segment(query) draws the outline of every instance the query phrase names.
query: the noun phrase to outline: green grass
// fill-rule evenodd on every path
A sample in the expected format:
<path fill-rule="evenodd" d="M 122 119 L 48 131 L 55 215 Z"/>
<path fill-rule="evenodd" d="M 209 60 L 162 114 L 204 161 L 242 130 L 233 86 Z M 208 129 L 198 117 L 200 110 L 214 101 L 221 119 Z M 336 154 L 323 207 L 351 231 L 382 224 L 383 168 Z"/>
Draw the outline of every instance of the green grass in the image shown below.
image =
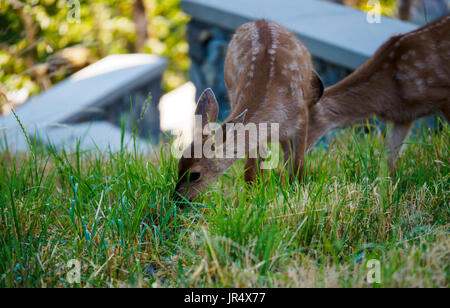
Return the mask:
<path fill-rule="evenodd" d="M 108 153 L 58 150 L 33 146 L 29 153 L 13 154 L 3 146 L 0 155 L 0 287 L 117 287 L 126 286 L 149 287 L 310 287 L 449 287 L 449 254 L 450 128 L 445 124 L 440 131 L 420 131 L 413 134 L 399 160 L 396 172 L 390 176 L 387 170 L 383 133 L 376 129 L 362 135 L 357 128 L 341 130 L 325 150 L 317 148 L 308 154 L 309 173 L 304 183 L 287 184 L 286 173 L 280 170 L 267 171 L 254 186 L 245 185 L 242 174 L 243 163 L 239 162 L 190 205 L 171 201 L 176 179 L 176 160 L 170 156 L 167 147 L 162 147 L 157 157 L 128 152 Z M 72 259 L 81 261 L 81 283 L 71 284 L 67 280 L 67 262 Z M 381 284 L 367 282 L 367 260 L 375 259 L 380 262 Z"/>

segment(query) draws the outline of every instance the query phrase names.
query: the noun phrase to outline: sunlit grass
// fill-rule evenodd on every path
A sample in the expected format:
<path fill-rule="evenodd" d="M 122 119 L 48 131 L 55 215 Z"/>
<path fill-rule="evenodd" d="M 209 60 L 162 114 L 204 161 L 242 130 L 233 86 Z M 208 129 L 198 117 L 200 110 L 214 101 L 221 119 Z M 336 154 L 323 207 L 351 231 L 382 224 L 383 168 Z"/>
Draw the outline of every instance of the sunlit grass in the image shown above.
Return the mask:
<path fill-rule="evenodd" d="M 116 153 L 77 150 L 70 152 L 49 147 L 34 147 L 28 154 L 12 154 L 3 145 L 0 157 L 0 287 L 72 286 L 76 287 L 133 286 L 217 287 L 228 286 L 251 287 L 338 286 L 347 287 L 448 286 L 449 270 L 449 252 L 450 130 L 447 124 L 440 130 L 418 130 L 408 140 L 408 146 L 399 159 L 395 175 L 387 171 L 383 132 L 374 128 L 366 135 L 357 128 L 341 130 L 326 149 L 316 148 L 308 156 L 308 178 L 303 182 L 290 185 L 285 172 L 281 170 L 268 171 L 252 186 L 245 184 L 242 173 L 243 163 L 239 162 L 191 204 L 177 203 L 170 199 L 175 187 L 176 175 L 176 160 L 169 153 L 167 145 L 162 147 L 157 157 L 123 151 Z M 82 263 L 81 284 L 70 284 L 67 280 L 67 261 L 77 259 Z M 367 284 L 367 260 L 379 259 L 381 267 L 381 284 Z"/>

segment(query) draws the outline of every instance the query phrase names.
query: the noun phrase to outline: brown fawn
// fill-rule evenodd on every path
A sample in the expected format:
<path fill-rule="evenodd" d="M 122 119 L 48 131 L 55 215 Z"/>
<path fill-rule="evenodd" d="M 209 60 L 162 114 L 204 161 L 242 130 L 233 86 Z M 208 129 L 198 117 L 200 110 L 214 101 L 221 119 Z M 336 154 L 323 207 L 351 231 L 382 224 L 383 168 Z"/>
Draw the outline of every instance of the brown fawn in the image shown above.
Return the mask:
<path fill-rule="evenodd" d="M 261 20 L 242 25 L 237 31 L 228 46 L 225 62 L 224 74 L 231 105 L 231 112 L 222 125 L 240 123 L 244 125 L 265 123 L 278 125 L 279 140 L 283 150 L 286 162 L 291 158 L 291 174 L 302 175 L 305 160 L 308 123 L 308 108 L 320 98 L 323 92 L 323 85 L 313 70 L 311 56 L 307 49 L 292 33 L 275 23 Z M 237 157 L 194 157 L 194 142 L 184 150 L 178 166 L 179 177 L 175 192 L 191 200 L 212 183 L 236 161 Z M 202 117 L 202 127 L 217 120 L 218 112 L 218 104 L 211 89 L 207 89 L 203 92 L 198 101 L 195 114 Z M 245 139 L 245 152 L 247 159 L 245 166 L 244 177 L 247 182 L 255 180 L 260 156 L 259 152 L 257 158 L 251 158 L 248 154 L 250 150 L 248 139 Z M 227 130 L 221 135 L 226 148 L 229 139 L 233 139 L 234 134 Z M 211 136 L 202 136 L 201 143 L 211 142 Z M 270 142 L 270 136 L 266 141 Z"/>
<path fill-rule="evenodd" d="M 388 162 L 392 171 L 401 146 L 409 131 L 414 120 L 438 112 L 442 113 L 448 122 L 450 118 L 450 14 L 421 28 L 405 34 L 394 36 L 381 46 L 373 56 L 354 72 L 340 82 L 326 89 L 320 102 L 311 106 L 309 113 L 308 148 L 315 144 L 320 138 L 330 130 L 339 127 L 376 115 L 381 120 L 394 122 L 388 146 L 389 154 Z"/>

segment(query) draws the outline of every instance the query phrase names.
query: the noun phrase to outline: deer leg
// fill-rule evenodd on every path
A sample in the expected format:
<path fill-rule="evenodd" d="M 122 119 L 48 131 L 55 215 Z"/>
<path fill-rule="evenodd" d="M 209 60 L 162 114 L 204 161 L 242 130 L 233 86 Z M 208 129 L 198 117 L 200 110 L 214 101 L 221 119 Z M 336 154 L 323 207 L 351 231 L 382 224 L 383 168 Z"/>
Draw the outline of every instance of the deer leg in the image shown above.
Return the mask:
<path fill-rule="evenodd" d="M 293 161 L 294 153 L 293 143 L 291 140 L 287 139 L 287 140 L 280 141 L 280 144 L 282 148 L 283 152 L 284 159 L 283 163 L 283 167 L 287 167 L 289 168 L 289 172 L 291 173 Z"/>
<path fill-rule="evenodd" d="M 411 128 L 413 122 L 399 123 L 394 123 L 389 142 L 389 151 L 388 164 L 390 169 L 393 170 L 395 161 L 396 160 L 401 149 L 402 144 L 404 140 L 408 134 Z"/>
<path fill-rule="evenodd" d="M 450 122 L 450 101 L 446 106 L 444 106 L 443 110 L 442 108 L 442 113 L 449 124 Z"/>
<path fill-rule="evenodd" d="M 245 165 L 244 178 L 244 179 L 247 183 L 251 182 L 254 182 L 256 179 L 258 166 L 257 165 L 257 158 L 247 158 Z"/>
<path fill-rule="evenodd" d="M 299 181 L 300 180 L 305 177 L 306 177 L 306 172 L 304 173 L 305 160 L 306 156 L 307 144 L 307 129 L 303 128 L 300 132 L 295 141 L 295 146 L 294 169 L 294 175 L 298 177 Z"/>

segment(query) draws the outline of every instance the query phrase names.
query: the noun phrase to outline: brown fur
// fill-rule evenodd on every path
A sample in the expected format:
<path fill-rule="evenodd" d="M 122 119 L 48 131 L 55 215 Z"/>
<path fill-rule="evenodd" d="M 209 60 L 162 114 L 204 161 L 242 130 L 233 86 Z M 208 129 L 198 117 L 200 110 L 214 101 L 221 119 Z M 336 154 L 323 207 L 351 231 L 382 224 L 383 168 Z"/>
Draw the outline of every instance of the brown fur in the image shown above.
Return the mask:
<path fill-rule="evenodd" d="M 285 157 L 293 157 L 293 168 L 291 172 L 301 176 L 305 159 L 308 118 L 308 107 L 320 98 L 323 89 L 320 80 L 313 71 L 311 57 L 305 46 L 289 31 L 274 23 L 263 20 L 245 24 L 236 31 L 229 45 L 225 61 L 225 80 L 231 102 L 231 113 L 223 123 L 255 123 L 279 124 L 280 141 L 286 151 Z M 196 159 L 192 159 L 181 157 L 179 164 L 179 182 L 177 186 L 177 192 L 191 199 L 203 190 L 231 165 L 237 159 L 208 159 L 204 157 Z M 211 90 L 206 90 L 199 100 L 196 113 L 207 116 L 211 122 L 217 120 L 217 110 L 213 110 L 210 115 L 202 104 L 215 99 Z M 257 170 L 257 158 L 249 158 L 246 163 L 245 181 L 254 181 Z M 188 173 L 195 174 L 196 181 L 190 181 Z M 192 151 L 192 143 L 184 152 Z M 246 143 L 246 154 L 250 150 Z M 217 104 L 208 104 L 213 107 Z"/>
<path fill-rule="evenodd" d="M 327 132 L 331 129 L 343 126 L 375 115 L 381 120 L 394 122 L 394 126 L 389 146 L 390 156 L 389 161 L 392 169 L 402 143 L 408 133 L 413 121 L 419 118 L 437 112 L 441 113 L 450 121 L 450 14 L 421 28 L 406 34 L 394 36 L 379 48 L 375 55 L 349 76 L 337 84 L 326 89 L 321 101 L 310 108 L 310 121 L 308 135 L 308 147 L 312 146 Z"/>

